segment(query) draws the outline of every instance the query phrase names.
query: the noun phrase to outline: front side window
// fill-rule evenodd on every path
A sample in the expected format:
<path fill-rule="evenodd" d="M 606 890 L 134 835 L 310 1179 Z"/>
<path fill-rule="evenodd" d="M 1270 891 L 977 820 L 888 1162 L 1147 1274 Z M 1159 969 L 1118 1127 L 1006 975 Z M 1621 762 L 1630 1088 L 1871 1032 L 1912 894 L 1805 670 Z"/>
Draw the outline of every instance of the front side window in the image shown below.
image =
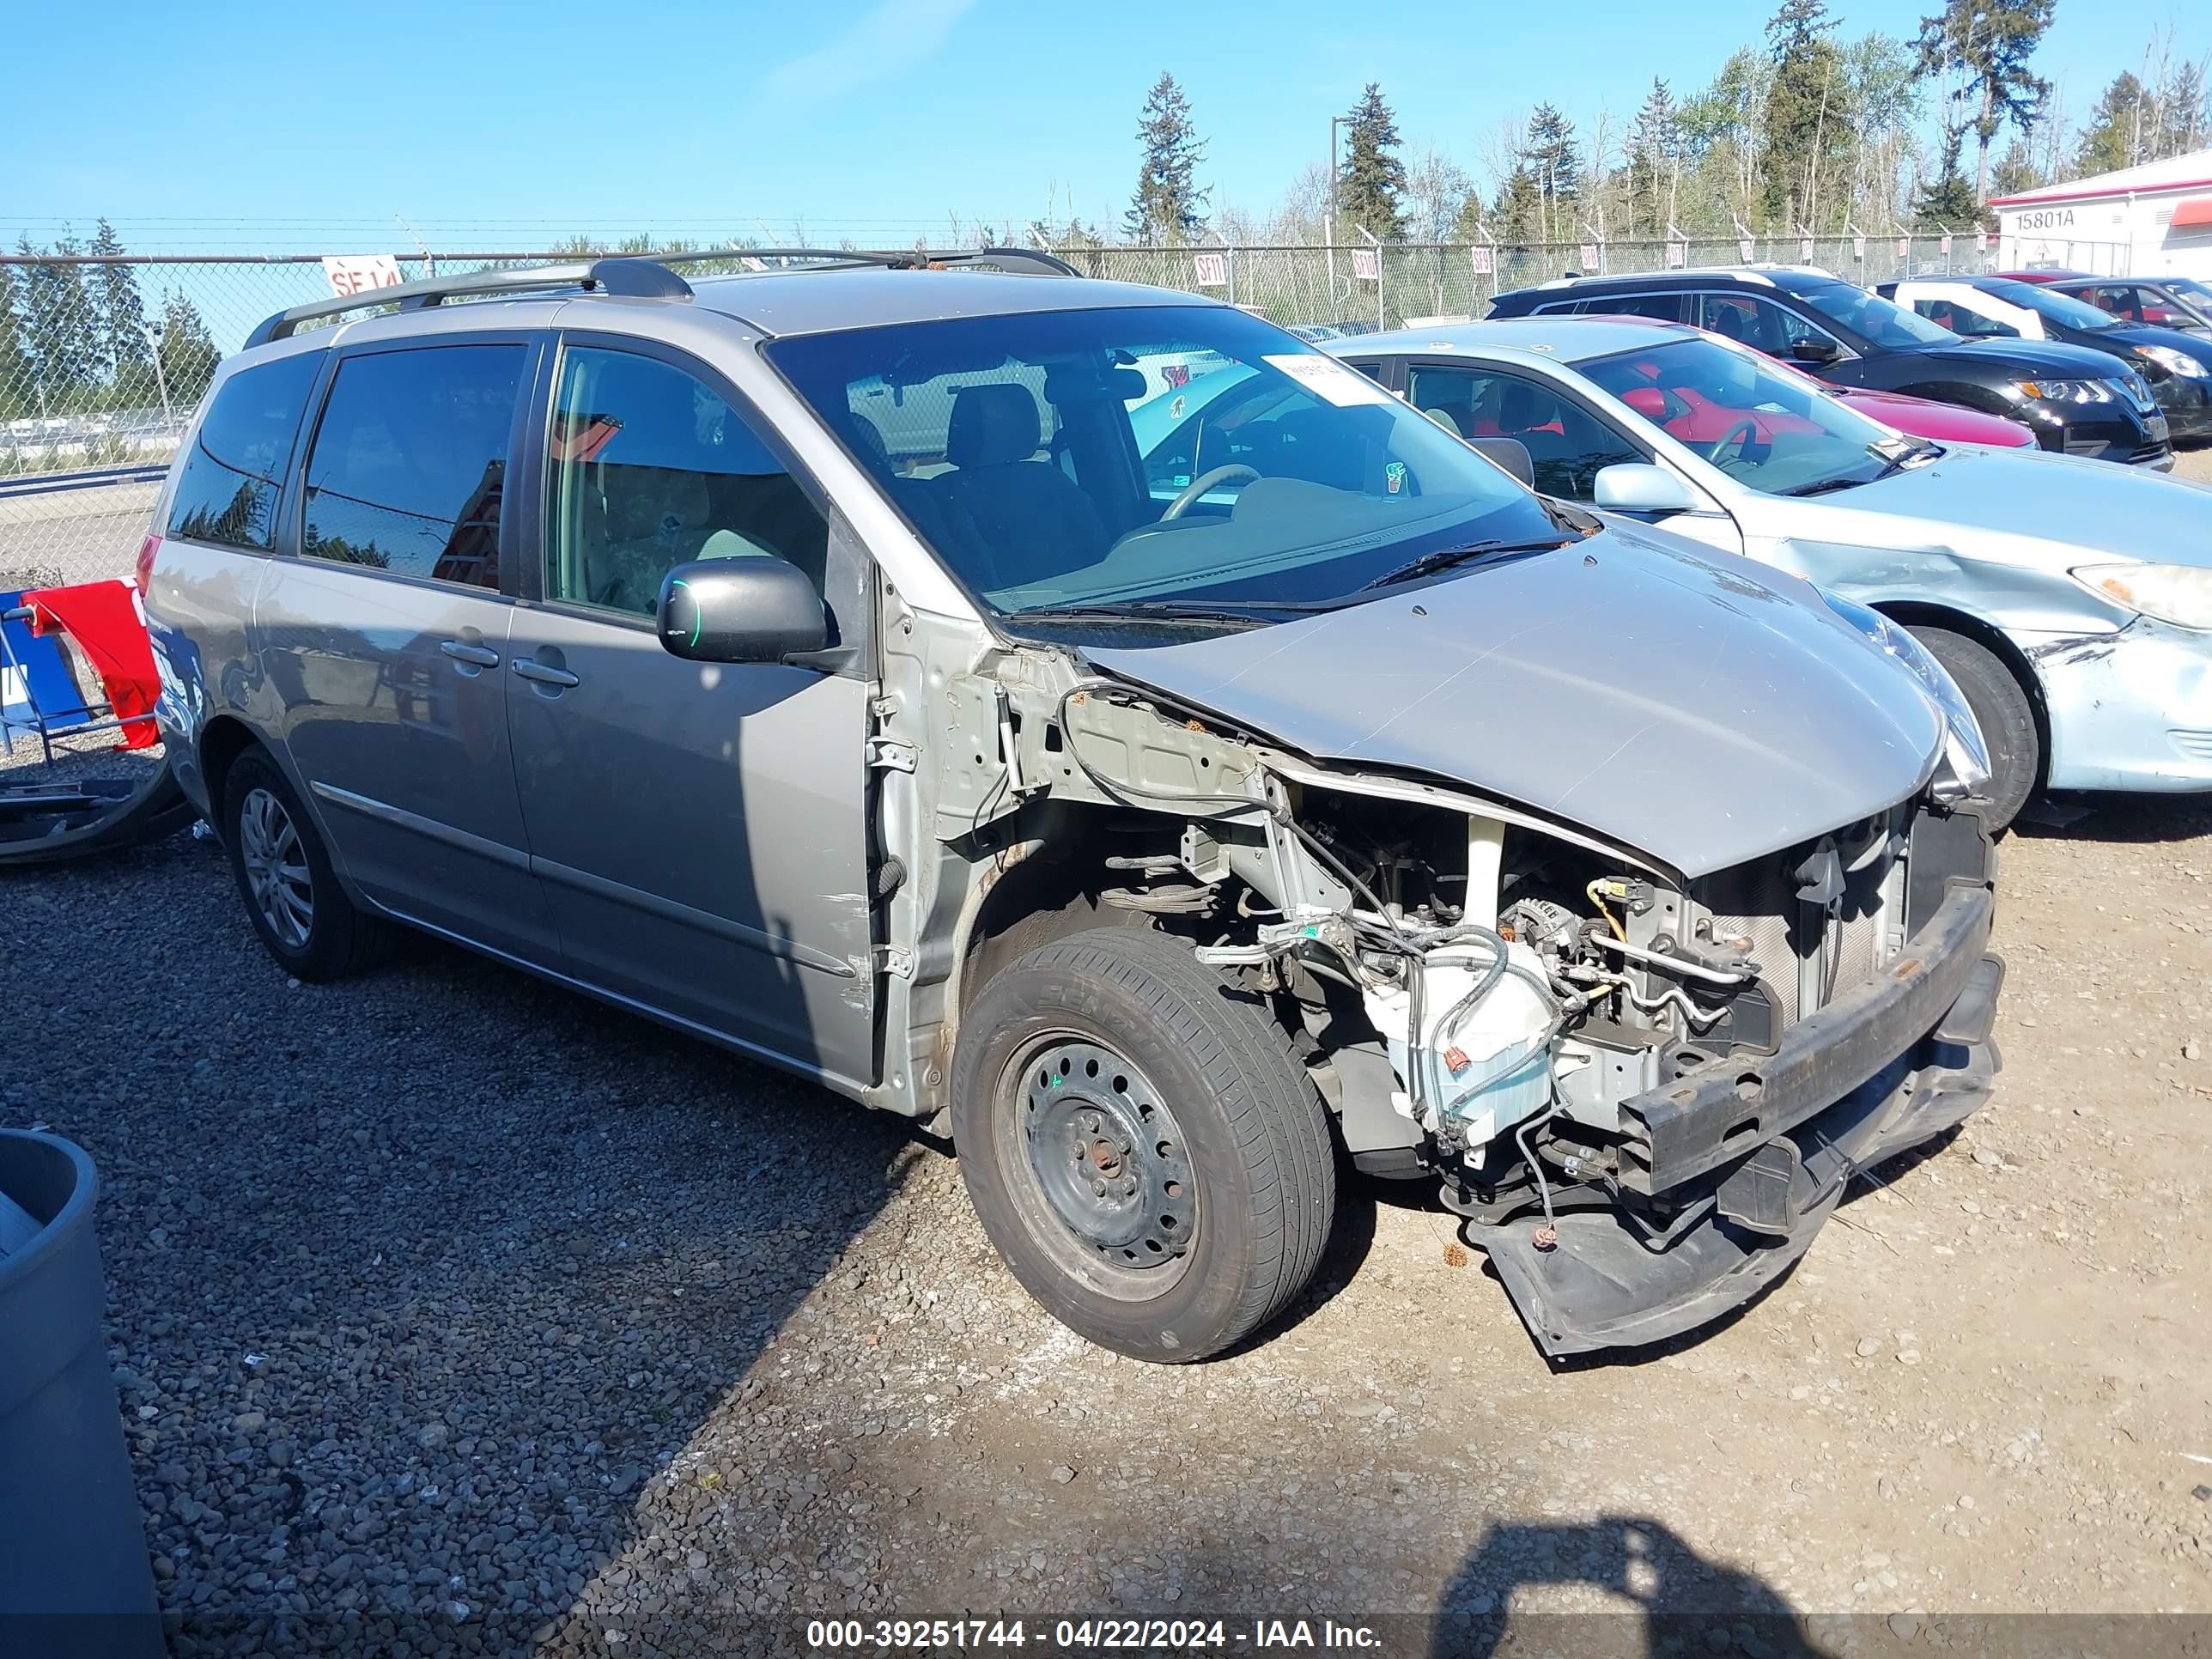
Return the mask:
<path fill-rule="evenodd" d="M 1698 454 L 1746 486 L 1772 495 L 1809 495 L 1870 482 L 1913 459 L 1921 447 L 1861 417 L 1826 395 L 1818 383 L 1748 350 L 1698 337 L 1577 363 L 1582 374 L 1656 423 Z"/>
<path fill-rule="evenodd" d="M 1416 408 L 1468 438 L 1510 438 L 1528 451 L 1536 489 L 1545 494 L 1584 502 L 1594 501 L 1595 474 L 1607 465 L 1647 459 L 1626 437 L 1570 399 L 1539 382 L 1516 375 L 1462 366 L 1416 365 L 1409 369 L 1407 397 Z"/>
<path fill-rule="evenodd" d="M 222 383 L 202 422 L 179 471 L 167 532 L 173 537 L 252 551 L 270 551 L 282 480 L 303 410 L 325 358 L 320 351 L 307 351 L 238 371 Z"/>
<path fill-rule="evenodd" d="M 2140 291 L 2131 285 L 2105 285 L 2091 290 L 2082 296 L 2099 309 L 2127 321 L 2138 322 L 2144 320 Z"/>
<path fill-rule="evenodd" d="M 1905 349 L 1956 343 L 1959 337 L 1929 320 L 1870 292 L 1841 282 L 1811 283 L 1791 289 L 1796 298 L 1819 314 L 1880 348 Z"/>
<path fill-rule="evenodd" d="M 1984 290 L 2001 301 L 2032 311 L 2047 322 L 2088 331 L 2099 331 L 2121 326 L 2119 319 L 2081 300 L 2042 285 L 2015 282 L 1990 283 Z"/>
<path fill-rule="evenodd" d="M 938 320 L 782 338 L 766 353 L 958 578 L 1003 613 L 1159 599 L 1292 605 L 1336 600 L 1426 552 L 1493 538 L 1514 541 L 1559 534 L 1543 507 L 1494 466 L 1354 369 L 1262 320 L 1224 306 L 1145 306 Z"/>
<path fill-rule="evenodd" d="M 496 590 L 503 477 L 526 348 L 503 344 L 441 346 L 379 352 L 348 357 L 339 364 L 309 456 L 301 552 L 307 556 Z"/>
<path fill-rule="evenodd" d="M 734 408 L 702 379 L 667 362 L 623 351 L 573 345 L 563 355 L 551 432 L 546 597 L 641 616 L 652 616 L 664 575 L 675 564 L 706 558 L 772 557 L 796 564 L 823 590 L 828 539 L 827 523 L 790 474 Z"/>

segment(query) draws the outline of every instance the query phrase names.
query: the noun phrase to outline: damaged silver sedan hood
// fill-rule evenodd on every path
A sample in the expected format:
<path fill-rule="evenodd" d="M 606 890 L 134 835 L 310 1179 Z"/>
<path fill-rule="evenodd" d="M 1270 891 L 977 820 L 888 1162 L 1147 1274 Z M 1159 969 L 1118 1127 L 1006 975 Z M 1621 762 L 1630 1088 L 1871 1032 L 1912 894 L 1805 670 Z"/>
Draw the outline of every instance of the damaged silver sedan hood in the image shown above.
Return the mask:
<path fill-rule="evenodd" d="M 1911 797 L 1930 776 L 1943 732 L 1935 706 L 1909 674 L 1834 615 L 1797 580 L 1674 537 L 1609 520 L 1606 532 L 1555 551 L 1470 569 L 1426 586 L 1382 591 L 1370 603 L 1264 629 L 1154 648 L 1085 648 L 1100 667 L 1201 706 L 1313 757 L 1405 769 L 1448 780 L 1600 834 L 1695 878 L 1809 839 Z"/>

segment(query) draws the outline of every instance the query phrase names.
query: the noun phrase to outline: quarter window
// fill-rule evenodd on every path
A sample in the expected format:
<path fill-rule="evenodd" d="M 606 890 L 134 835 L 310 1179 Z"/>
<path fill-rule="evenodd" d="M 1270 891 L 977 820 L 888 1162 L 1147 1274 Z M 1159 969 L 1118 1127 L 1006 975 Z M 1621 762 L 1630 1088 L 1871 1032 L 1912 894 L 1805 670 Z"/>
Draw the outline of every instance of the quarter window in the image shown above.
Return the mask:
<path fill-rule="evenodd" d="M 1962 337 L 1975 338 L 2018 337 L 2019 330 L 2014 325 L 1981 312 L 1965 301 L 1946 297 L 1915 299 L 1911 308 L 1917 313 Z"/>
<path fill-rule="evenodd" d="M 240 370 L 225 380 L 204 418 L 179 477 L 167 533 L 173 537 L 252 551 L 269 551 L 283 478 L 304 405 L 325 358 L 320 351 L 307 351 Z"/>
<path fill-rule="evenodd" d="M 631 353 L 572 346 L 563 356 L 550 441 L 550 514 L 546 575 L 547 598 L 650 617 L 665 574 L 677 563 L 707 558 L 769 557 L 793 562 L 823 591 L 828 539 L 827 522 L 787 469 L 727 401 L 698 377 L 663 361 Z"/>
<path fill-rule="evenodd" d="M 526 348 L 517 343 L 416 348 L 353 356 L 341 362 L 308 459 L 301 554 L 308 556 L 494 590 L 499 586 L 498 549 L 505 465 Z"/>
<path fill-rule="evenodd" d="M 1437 422 L 1466 438 L 1512 438 L 1529 452 L 1536 490 L 1543 494 L 1587 502 L 1593 500 L 1595 477 L 1604 466 L 1649 459 L 1625 437 L 1566 398 L 1538 383 L 1517 376 L 1459 367 L 1416 365 L 1409 369 L 1407 399 Z"/>
<path fill-rule="evenodd" d="M 1600 316 L 1632 316 L 1672 323 L 1681 320 L 1683 296 L 1679 293 L 1657 294 L 1594 298 L 1583 302 L 1576 307 L 1577 314 Z"/>

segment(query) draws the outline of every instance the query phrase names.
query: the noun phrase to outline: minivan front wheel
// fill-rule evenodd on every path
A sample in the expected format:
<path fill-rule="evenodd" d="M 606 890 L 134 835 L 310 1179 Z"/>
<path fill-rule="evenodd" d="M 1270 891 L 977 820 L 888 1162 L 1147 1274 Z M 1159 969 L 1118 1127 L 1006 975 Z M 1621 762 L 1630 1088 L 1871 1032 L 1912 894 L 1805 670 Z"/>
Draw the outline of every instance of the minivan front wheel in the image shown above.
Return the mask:
<path fill-rule="evenodd" d="M 1153 933 L 1106 927 L 1047 945 L 1010 963 L 969 1005 L 954 1069 L 953 1131 L 964 1181 L 987 1233 L 1018 1279 L 1048 1311 L 1090 1340 L 1139 1359 L 1186 1363 L 1222 1352 L 1281 1311 L 1310 1280 L 1331 1229 L 1335 1203 L 1334 1151 L 1324 1107 L 1265 1007 L 1194 958 L 1187 945 Z"/>
<path fill-rule="evenodd" d="M 340 886 L 320 836 L 280 769 L 264 754 L 250 751 L 234 762 L 225 781 L 224 836 L 240 893 L 263 945 L 291 975 L 308 982 L 337 979 L 368 963 L 377 954 L 386 935 L 383 923 L 358 911 Z"/>

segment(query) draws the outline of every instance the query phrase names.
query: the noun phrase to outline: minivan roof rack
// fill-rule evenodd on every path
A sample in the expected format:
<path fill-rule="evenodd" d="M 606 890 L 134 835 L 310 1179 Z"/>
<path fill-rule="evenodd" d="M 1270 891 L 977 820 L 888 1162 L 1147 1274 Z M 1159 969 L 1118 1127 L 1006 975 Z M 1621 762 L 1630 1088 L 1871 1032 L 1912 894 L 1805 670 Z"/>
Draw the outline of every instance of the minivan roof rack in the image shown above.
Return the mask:
<path fill-rule="evenodd" d="M 1039 250 L 1000 246 L 947 250 L 884 250 L 732 247 L 642 257 L 621 256 L 423 279 L 295 307 L 271 315 L 254 329 L 243 343 L 248 348 L 292 337 L 302 324 L 375 307 L 394 305 L 403 310 L 434 307 L 449 299 L 495 294 L 522 295 L 573 289 L 631 297 L 690 300 L 695 291 L 670 265 L 736 258 L 820 261 L 820 268 L 939 269 L 961 265 L 989 264 L 1011 273 L 1075 277 L 1083 274 L 1066 261 Z"/>
<path fill-rule="evenodd" d="M 301 324 L 373 307 L 395 305 L 403 310 L 434 307 L 451 298 L 493 294 L 518 295 L 572 289 L 635 297 L 689 301 L 695 293 L 690 284 L 663 264 L 649 258 L 608 257 L 556 264 L 484 270 L 449 277 L 432 277 L 295 307 L 272 315 L 255 328 L 244 343 L 247 348 L 291 337 Z"/>

